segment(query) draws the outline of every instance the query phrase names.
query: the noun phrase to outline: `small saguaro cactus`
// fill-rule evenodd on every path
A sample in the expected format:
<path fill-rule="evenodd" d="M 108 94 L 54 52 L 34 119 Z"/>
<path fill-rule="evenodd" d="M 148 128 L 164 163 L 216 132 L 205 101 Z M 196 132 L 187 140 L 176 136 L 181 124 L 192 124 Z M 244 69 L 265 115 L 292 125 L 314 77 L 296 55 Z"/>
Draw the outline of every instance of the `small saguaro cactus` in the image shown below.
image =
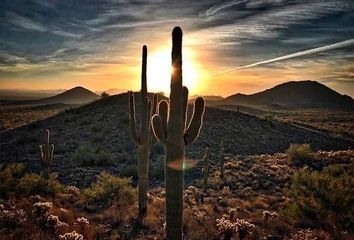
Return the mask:
<path fill-rule="evenodd" d="M 204 165 L 203 170 L 203 188 L 204 192 L 206 192 L 208 187 L 209 170 L 209 151 L 208 147 L 206 147 L 205 152 L 205 154 L 203 158 Z"/>
<path fill-rule="evenodd" d="M 45 132 L 45 143 L 40 145 L 39 144 L 40 152 L 40 156 L 42 168 L 43 168 L 42 173 L 43 178 L 48 179 L 49 177 L 49 168 L 53 160 L 54 148 L 54 144 L 50 144 L 50 132 L 51 131 L 47 130 Z"/>
<path fill-rule="evenodd" d="M 148 98 L 147 89 L 146 73 L 147 55 L 147 48 L 144 44 L 142 51 L 142 63 L 141 86 L 140 97 L 141 95 L 141 119 L 139 133 L 136 127 L 135 100 L 133 92 L 129 92 L 129 108 L 130 130 L 130 136 L 133 142 L 135 142 L 138 146 L 138 174 L 139 180 L 138 184 L 139 200 L 139 221 L 146 215 L 147 207 L 147 200 L 148 178 L 149 163 L 150 145 L 158 140 L 151 133 L 151 129 L 150 120 L 152 116 L 156 111 L 157 99 L 157 95 L 154 95 L 152 103 Z"/>
<path fill-rule="evenodd" d="M 219 151 L 220 168 L 220 176 L 223 181 L 224 179 L 224 143 L 223 139 L 221 139 L 219 147 L 220 148 Z"/>
<path fill-rule="evenodd" d="M 183 215 L 183 197 L 184 175 L 184 169 L 186 165 L 184 159 L 185 146 L 192 143 L 198 136 L 202 125 L 205 103 L 203 98 L 199 97 L 195 100 L 194 105 L 193 115 L 188 125 L 186 125 L 186 120 L 188 101 L 188 89 L 182 85 L 182 31 L 180 27 L 174 27 L 172 34 L 172 64 L 173 70 L 171 78 L 170 93 L 169 103 L 164 100 L 160 101 L 158 107 L 158 114 L 155 114 L 152 119 L 153 132 L 159 141 L 164 144 L 166 161 L 165 168 L 166 204 L 166 228 L 168 240 L 178 240 L 182 239 L 183 223 L 182 219 Z"/>

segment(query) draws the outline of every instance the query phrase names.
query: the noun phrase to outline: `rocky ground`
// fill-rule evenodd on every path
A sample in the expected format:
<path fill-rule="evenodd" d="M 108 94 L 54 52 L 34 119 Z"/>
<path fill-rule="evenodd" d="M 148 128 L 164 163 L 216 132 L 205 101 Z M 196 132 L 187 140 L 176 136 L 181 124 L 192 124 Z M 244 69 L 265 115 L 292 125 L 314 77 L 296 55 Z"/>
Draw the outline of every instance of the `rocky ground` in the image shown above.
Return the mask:
<path fill-rule="evenodd" d="M 136 154 L 137 148 L 130 140 L 128 132 L 129 119 L 128 114 L 127 94 L 119 94 L 82 107 L 64 111 L 52 117 L 15 129 L 4 131 L 0 133 L 1 144 L 0 163 L 19 162 L 27 162 L 31 171 L 39 172 L 39 152 L 38 145 L 44 141 L 44 131 L 48 128 L 51 132 L 51 140 L 55 145 L 55 153 L 52 171 L 58 171 L 60 180 L 65 184 L 88 185 L 102 169 L 119 174 L 126 165 L 136 164 Z M 314 150 L 331 150 L 354 149 L 354 140 L 332 135 L 330 133 L 302 126 L 297 126 L 275 120 L 268 120 L 238 112 L 222 110 L 214 108 L 206 108 L 203 127 L 199 139 L 186 149 L 186 157 L 195 163 L 196 167 L 187 174 L 188 181 L 195 179 L 200 173 L 201 159 L 204 153 L 204 147 L 209 145 L 212 160 L 216 161 L 219 148 L 220 139 L 224 139 L 225 153 L 234 156 L 245 156 L 257 154 L 272 154 L 285 151 L 291 143 L 309 143 Z M 114 164 L 110 166 L 82 166 L 73 160 L 73 154 L 77 148 L 86 142 L 88 142 L 99 150 L 105 150 L 111 154 Z M 152 150 L 152 165 L 156 166 L 160 165 L 163 152 L 162 146 L 157 145 Z M 160 184 L 153 180 L 152 184 Z"/>

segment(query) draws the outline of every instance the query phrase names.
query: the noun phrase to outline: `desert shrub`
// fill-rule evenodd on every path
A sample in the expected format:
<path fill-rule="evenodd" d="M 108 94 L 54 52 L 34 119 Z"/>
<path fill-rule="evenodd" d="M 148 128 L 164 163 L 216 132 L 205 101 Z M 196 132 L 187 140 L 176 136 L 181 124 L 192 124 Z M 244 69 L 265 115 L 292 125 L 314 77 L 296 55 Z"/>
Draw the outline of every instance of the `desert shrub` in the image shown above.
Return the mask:
<path fill-rule="evenodd" d="M 122 169 L 121 176 L 126 177 L 133 177 L 134 179 L 138 179 L 138 169 L 137 165 L 131 164 L 130 164 L 126 166 L 125 167 L 123 170 Z"/>
<path fill-rule="evenodd" d="M 5 167 L 0 173 L 0 183 L 1 181 L 0 188 L 0 198 L 6 198 L 16 193 L 17 189 L 17 185 L 19 181 L 19 180 L 25 173 L 25 168 L 24 164 L 20 163 L 16 163 L 14 164 L 10 164 Z"/>
<path fill-rule="evenodd" d="M 99 176 L 98 174 L 96 181 L 89 187 L 83 190 L 83 194 L 88 202 L 100 202 L 104 204 L 110 204 L 114 198 L 119 198 L 123 202 L 127 204 L 132 203 L 136 196 L 136 189 L 131 186 L 131 178 L 123 178 L 117 177 L 106 172 L 102 172 Z"/>
<path fill-rule="evenodd" d="M 104 149 L 99 149 L 95 147 L 88 143 L 84 143 L 79 146 L 72 155 L 71 157 L 73 161 L 81 165 L 86 166 L 104 166 L 113 165 L 115 161 L 114 160 L 111 153 L 108 151 Z"/>
<path fill-rule="evenodd" d="M 288 160 L 293 163 L 297 166 L 302 166 L 312 161 L 314 156 L 314 154 L 309 144 L 291 144 L 286 153 L 287 153 Z"/>
<path fill-rule="evenodd" d="M 39 194 L 44 195 L 50 195 L 54 196 L 55 194 L 64 190 L 64 188 L 59 182 L 57 179 L 57 174 L 53 173 L 49 175 L 49 179 L 47 180 L 42 177 L 42 176 L 32 173 L 23 176 L 19 181 L 19 182 L 17 186 L 17 195 L 22 195 L 27 196 Z"/>
<path fill-rule="evenodd" d="M 354 203 L 353 190 L 354 183 L 353 179 L 353 169 L 350 171 L 339 165 L 333 165 L 325 168 L 321 171 L 311 171 L 307 168 L 303 168 L 293 175 L 290 190 L 288 192 L 294 202 L 286 209 L 285 214 L 297 220 L 302 225 L 306 227 L 317 227 L 326 229 L 330 231 L 334 239 L 339 239 L 343 230 L 349 231 L 354 229 L 354 217 L 352 207 Z"/>

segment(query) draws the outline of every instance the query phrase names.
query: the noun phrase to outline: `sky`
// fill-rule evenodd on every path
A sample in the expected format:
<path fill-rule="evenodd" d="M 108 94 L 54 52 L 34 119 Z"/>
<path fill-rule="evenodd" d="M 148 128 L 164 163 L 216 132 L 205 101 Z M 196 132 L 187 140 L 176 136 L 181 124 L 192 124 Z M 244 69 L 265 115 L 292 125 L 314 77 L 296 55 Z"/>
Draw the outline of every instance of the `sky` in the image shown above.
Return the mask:
<path fill-rule="evenodd" d="M 266 89 L 283 82 L 294 80 L 316 80 L 342 93 L 354 97 L 354 3 L 350 0 L 329 1 L 325 0 L 239 0 L 217 1 L 213 0 L 199 1 L 181 0 L 175 1 L 161 0 L 0 0 L 0 89 L 67 89 L 77 86 L 82 86 L 94 91 L 101 91 L 113 88 L 138 90 L 140 85 L 141 49 L 145 43 L 148 47 L 148 87 L 150 91 L 161 91 L 168 92 L 170 79 L 170 64 L 171 32 L 174 26 L 180 26 L 183 31 L 183 74 L 184 84 L 190 88 L 191 94 L 216 95 L 226 96 L 240 92 L 248 94 Z"/>

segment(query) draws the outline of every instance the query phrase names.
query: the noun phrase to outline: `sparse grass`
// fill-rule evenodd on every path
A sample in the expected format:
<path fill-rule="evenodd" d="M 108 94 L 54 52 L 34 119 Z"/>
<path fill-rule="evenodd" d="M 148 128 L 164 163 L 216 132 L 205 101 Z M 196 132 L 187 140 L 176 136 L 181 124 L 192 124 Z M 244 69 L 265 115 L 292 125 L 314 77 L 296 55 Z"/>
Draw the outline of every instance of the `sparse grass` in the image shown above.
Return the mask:
<path fill-rule="evenodd" d="M 106 166 L 113 165 L 115 162 L 112 155 L 108 150 L 104 149 L 99 149 L 91 144 L 89 143 L 83 143 L 77 148 L 71 157 L 71 159 L 75 162 L 80 165 L 87 166 Z"/>
<path fill-rule="evenodd" d="M 0 106 L 1 117 L 0 120 L 0 131 L 17 128 L 28 124 L 34 122 L 53 116 L 65 110 L 69 106 L 65 105 L 49 105 L 48 107 L 42 106 L 42 107 L 27 105 L 11 105 L 9 106 Z"/>

